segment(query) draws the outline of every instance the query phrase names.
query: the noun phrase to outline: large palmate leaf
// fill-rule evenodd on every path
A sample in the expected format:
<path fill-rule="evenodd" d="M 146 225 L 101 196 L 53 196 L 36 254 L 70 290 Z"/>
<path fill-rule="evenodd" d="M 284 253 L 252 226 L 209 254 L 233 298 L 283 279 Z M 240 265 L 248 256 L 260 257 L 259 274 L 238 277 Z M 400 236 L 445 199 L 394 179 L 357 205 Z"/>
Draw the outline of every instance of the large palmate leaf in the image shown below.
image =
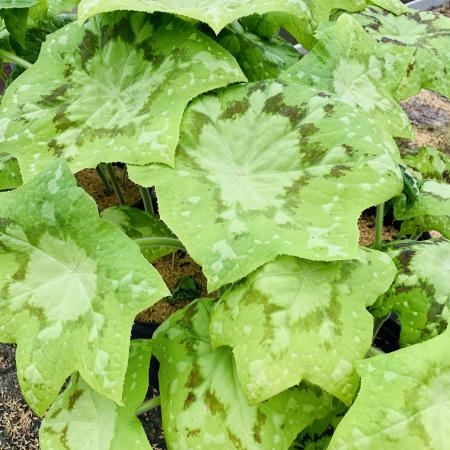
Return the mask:
<path fill-rule="evenodd" d="M 214 301 L 210 299 L 202 299 L 190 304 L 170 317 L 156 332 L 152 347 L 161 364 L 159 374 L 162 414 L 166 440 L 169 448 L 176 450 L 213 448 L 219 450 L 286 450 L 298 433 L 315 419 L 326 415 L 331 405 L 331 397 L 315 387 L 304 385 L 288 390 L 261 404 L 252 406 L 245 400 L 239 381 L 236 375 L 232 351 L 227 347 L 213 350 L 209 338 L 209 320 Z"/>
<path fill-rule="evenodd" d="M 379 299 L 371 310 L 375 317 L 383 317 L 393 311 L 397 314 L 401 323 L 401 329 L 400 342 L 401 346 L 411 345 L 439 334 L 446 328 L 450 314 L 449 310 L 450 304 L 450 243 L 444 240 L 418 242 L 414 241 L 407 241 L 395 243 L 388 248 L 388 253 L 392 258 L 398 269 L 398 274 L 391 289 Z"/>
<path fill-rule="evenodd" d="M 404 235 L 415 235 L 425 231 L 435 230 L 441 233 L 446 237 L 450 238 L 450 184 L 438 182 L 434 180 L 426 180 L 420 185 L 418 199 L 411 204 L 403 193 L 393 201 L 394 213 L 395 219 L 404 221 L 399 232 Z"/>
<path fill-rule="evenodd" d="M 396 68 L 404 66 L 405 56 L 399 53 L 398 59 L 391 58 L 388 64 L 381 58 L 376 57 L 379 47 L 376 41 L 366 33 L 359 23 L 349 15 L 343 14 L 333 26 L 329 26 L 319 33 L 319 42 L 308 55 L 280 76 L 280 79 L 289 83 L 304 83 L 329 93 L 353 107 L 359 107 L 374 118 L 380 125 L 386 127 L 393 136 L 412 138 L 412 132 L 409 118 L 386 87 L 386 80 L 395 76 Z M 411 55 L 406 55 L 408 61 Z"/>
<path fill-rule="evenodd" d="M 144 399 L 148 388 L 148 378 L 151 349 L 150 341 L 138 341 L 131 342 L 127 373 L 125 379 L 123 398 L 124 406 L 119 406 L 96 392 L 83 381 L 78 374 L 73 375 L 69 385 L 56 400 L 45 417 L 40 430 L 40 450 L 107 450 L 123 450 L 128 447 L 137 450 L 152 450 L 139 420 L 136 416 L 136 410 Z"/>
<path fill-rule="evenodd" d="M 244 280 L 227 290 L 214 311 L 211 321 L 211 339 L 214 347 L 225 345 L 232 347 L 236 362 L 237 373 L 245 395 L 251 402 L 260 402 L 304 380 L 319 386 L 345 402 L 350 403 L 356 391 L 359 379 L 353 369 L 353 363 L 363 358 L 371 346 L 373 333 L 373 320 L 366 308 L 388 289 L 395 277 L 395 266 L 385 254 L 376 251 L 360 250 L 358 260 L 330 262 L 318 262 L 283 256 L 257 270 Z"/>
<path fill-rule="evenodd" d="M 101 214 L 102 218 L 108 221 L 120 229 L 131 238 L 138 242 L 144 239 L 148 242 L 146 246 L 141 246 L 141 251 L 146 258 L 151 262 L 161 257 L 172 253 L 180 248 L 174 244 L 178 241 L 175 236 L 167 227 L 163 222 L 156 217 L 136 208 L 125 206 L 116 206 L 104 210 Z M 161 239 L 164 239 L 169 244 L 174 241 L 173 245 L 161 246 Z M 155 239 L 155 245 L 152 245 L 152 239 Z"/>
<path fill-rule="evenodd" d="M 289 85 L 270 81 L 225 89 L 217 96 L 205 96 L 192 103 L 185 115 L 174 169 L 158 166 L 129 168 L 130 175 L 139 185 L 156 185 L 162 219 L 184 244 L 193 258 L 202 266 L 211 290 L 239 279 L 280 254 L 287 254 L 314 260 L 354 259 L 358 253 L 358 235 L 357 220 L 363 209 L 391 198 L 401 191 L 401 176 L 397 164 L 398 152 L 391 138 L 360 112 L 304 85 Z M 173 190 L 173 179 L 178 179 L 184 189 Z"/>
<path fill-rule="evenodd" d="M 170 293 L 161 278 L 140 253 L 139 248 L 111 224 L 99 219 L 95 203 L 76 183 L 66 163 L 58 161 L 32 180 L 18 189 L 0 195 L 0 341 L 17 343 L 17 371 L 22 391 L 27 401 L 36 412 L 42 414 L 56 397 L 68 376 L 77 370 L 90 386 L 101 394 L 120 404 L 128 357 L 130 331 L 136 314 Z"/>
<path fill-rule="evenodd" d="M 358 371 L 362 377 L 361 388 L 357 400 L 338 426 L 328 450 L 378 450 L 383 448 L 391 450 L 441 450 L 447 448 L 450 437 L 448 422 L 450 415 L 450 355 L 448 350 L 450 336 L 448 332 L 427 342 L 412 346 L 389 354 L 371 358 L 361 363 Z"/>
<path fill-rule="evenodd" d="M 237 60 L 249 81 L 256 81 L 273 78 L 277 78 L 282 71 L 287 69 L 299 60 L 300 55 L 294 47 L 281 39 L 277 37 L 265 39 L 245 30 L 237 21 L 223 30 L 219 37 L 218 42 L 232 54 Z"/>
<path fill-rule="evenodd" d="M 423 146 L 414 151 L 402 156 L 402 161 L 409 167 L 425 179 L 433 179 L 450 183 L 450 157 L 441 151 L 428 146 Z"/>
<path fill-rule="evenodd" d="M 19 166 L 17 160 L 10 155 L 1 152 L 0 157 L 0 190 L 14 189 L 22 184 L 22 181 Z"/>
<path fill-rule="evenodd" d="M 96 14 L 118 10 L 127 10 L 142 11 L 150 13 L 157 12 L 164 12 L 184 16 L 207 23 L 217 34 L 228 24 L 242 17 L 256 13 L 261 14 L 273 11 L 284 12 L 300 18 L 310 14 L 304 0 L 178 0 L 81 0 L 79 7 L 79 17 L 81 22 Z"/>
<path fill-rule="evenodd" d="M 0 147 L 18 158 L 24 179 L 29 179 L 56 157 L 61 156 L 68 160 L 73 171 L 95 166 L 100 162 L 118 161 L 145 164 L 152 162 L 173 163 L 173 155 L 177 144 L 182 113 L 188 102 L 200 93 L 232 82 L 246 80 L 234 58 L 214 41 L 179 19 L 167 17 L 151 17 L 142 13 L 126 14 L 119 13 L 103 17 L 97 29 L 95 21 L 81 27 L 76 23 L 68 25 L 50 36 L 44 44 L 38 61 L 8 88 L 2 102 L 4 137 Z"/>
<path fill-rule="evenodd" d="M 371 7 L 354 16 L 361 23 L 368 33 L 385 45 L 385 51 L 396 54 L 398 46 L 414 49 L 413 60 L 404 67 L 405 78 L 398 88 L 397 99 L 407 98 L 419 92 L 421 88 L 431 89 L 444 95 L 450 97 L 450 55 L 449 49 L 450 45 L 450 19 L 442 15 L 428 11 L 422 12 L 411 10 L 404 14 L 398 16 L 376 7 Z"/>

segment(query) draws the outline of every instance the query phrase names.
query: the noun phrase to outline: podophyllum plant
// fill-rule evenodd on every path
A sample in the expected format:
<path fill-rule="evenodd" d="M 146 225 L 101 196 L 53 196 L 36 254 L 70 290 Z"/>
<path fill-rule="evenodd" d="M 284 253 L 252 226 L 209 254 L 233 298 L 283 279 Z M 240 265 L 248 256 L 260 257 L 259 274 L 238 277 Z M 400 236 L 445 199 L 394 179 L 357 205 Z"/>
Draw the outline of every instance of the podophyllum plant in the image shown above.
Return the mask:
<path fill-rule="evenodd" d="M 402 157 L 393 138 L 413 138 L 410 123 L 398 102 L 426 88 L 450 97 L 450 20 L 440 14 L 412 11 L 396 0 L 81 0 L 0 0 L 2 23 L 0 54 L 5 84 L 0 121 L 0 254 L 0 341 L 17 344 L 17 371 L 23 395 L 32 409 L 44 418 L 39 437 L 42 450 L 151 449 L 137 416 L 160 402 L 166 439 L 169 449 L 278 450 L 291 449 L 447 449 L 450 411 L 449 304 L 450 243 L 444 239 L 415 240 L 432 229 L 450 238 L 449 156 L 427 146 Z M 197 299 L 170 317 L 148 341 L 129 341 L 135 315 L 171 293 L 150 262 L 184 248 L 201 267 L 216 298 Z M 95 202 L 78 186 L 72 173 L 95 167 L 108 189 L 114 189 L 123 204 L 123 195 L 111 163 L 126 163 L 129 176 L 140 186 L 146 211 L 122 204 L 99 213 Z M 393 311 L 401 324 L 400 350 L 386 355 L 372 346 L 379 325 Z M 373 248 L 358 247 L 358 218 L 365 209 L 377 205 L 377 236 Z M 150 354 L 159 359 L 160 398 L 145 402 Z M 401 224 L 399 241 L 381 243 L 384 205 Z M 282 26 L 309 51 L 304 58 L 277 34 Z M 149 186 L 155 188 L 161 220 L 154 215 Z"/>

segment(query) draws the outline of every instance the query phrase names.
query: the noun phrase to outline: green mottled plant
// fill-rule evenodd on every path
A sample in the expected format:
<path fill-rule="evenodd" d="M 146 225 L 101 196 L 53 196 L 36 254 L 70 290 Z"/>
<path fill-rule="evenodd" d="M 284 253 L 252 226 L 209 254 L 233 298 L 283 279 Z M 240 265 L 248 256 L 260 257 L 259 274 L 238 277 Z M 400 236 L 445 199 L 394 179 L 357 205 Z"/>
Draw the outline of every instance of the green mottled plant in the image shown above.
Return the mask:
<path fill-rule="evenodd" d="M 0 55 L 5 89 L 0 106 L 0 341 L 17 344 L 17 372 L 23 395 L 32 409 L 43 418 L 39 439 L 42 450 L 96 450 L 151 449 L 137 416 L 160 404 L 167 447 L 176 450 L 398 449 L 441 450 L 448 447 L 449 388 L 448 325 L 450 302 L 450 204 L 448 156 L 427 146 L 402 157 L 393 138 L 412 139 L 412 126 L 398 103 L 426 88 L 450 97 L 450 19 L 435 13 L 412 11 L 396 0 L 0 0 Z M 171 294 L 151 263 L 178 250 L 186 251 L 202 268 L 212 297 L 195 299 L 166 320 L 149 341 L 129 341 L 135 315 Z M 94 200 L 78 186 L 72 174 L 84 169 L 97 169 L 107 192 L 115 192 L 121 204 L 99 212 Z M 400 350 L 387 355 L 374 346 L 374 319 L 380 324 L 393 312 L 401 323 Z M 364 210 L 377 206 L 376 239 L 372 248 L 359 246 L 358 220 Z M 142 193 L 144 208 L 128 205 L 113 165 L 119 162 Z M 159 360 L 160 398 L 145 399 L 151 353 Z M 190 300 L 202 290 L 191 278 L 182 277 L 172 297 Z M 385 211 L 400 223 L 398 241 L 381 242 Z M 277 35 L 283 27 L 307 50 L 301 53 Z M 414 240 L 430 231 L 440 231 L 441 239 Z"/>

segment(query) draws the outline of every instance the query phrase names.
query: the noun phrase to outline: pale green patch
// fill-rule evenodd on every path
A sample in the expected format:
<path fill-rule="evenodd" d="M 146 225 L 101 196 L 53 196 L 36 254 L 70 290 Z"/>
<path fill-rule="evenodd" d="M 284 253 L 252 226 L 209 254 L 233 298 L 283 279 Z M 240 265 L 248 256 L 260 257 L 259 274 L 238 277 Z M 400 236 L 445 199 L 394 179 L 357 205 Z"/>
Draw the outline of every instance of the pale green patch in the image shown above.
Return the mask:
<path fill-rule="evenodd" d="M 371 311 L 374 316 L 381 318 L 393 311 L 398 315 L 401 325 L 400 346 L 407 346 L 435 336 L 446 329 L 450 315 L 450 279 L 448 275 L 450 271 L 450 242 L 443 240 L 417 242 L 413 241 L 399 241 L 388 247 L 387 252 L 398 268 L 398 274 L 390 290 L 376 302 Z"/>
<path fill-rule="evenodd" d="M 28 403 L 39 414 L 43 414 L 56 397 L 68 376 L 77 370 L 90 386 L 102 395 L 120 404 L 127 361 L 130 331 L 136 314 L 170 293 L 158 273 L 152 268 L 141 254 L 137 245 L 112 225 L 99 219 L 95 203 L 76 183 L 66 163 L 58 161 L 28 183 L 18 189 L 0 195 L 0 341 L 17 343 L 17 370 L 22 391 Z"/>
<path fill-rule="evenodd" d="M 217 34 L 228 24 L 242 17 L 256 13 L 261 14 L 274 11 L 288 13 L 294 16 L 302 17 L 309 12 L 304 0 L 229 0 L 225 2 L 221 0 L 81 0 L 79 8 L 79 21 L 84 21 L 96 14 L 118 10 L 127 10 L 142 11 L 150 13 L 157 12 L 164 12 L 188 17 L 208 24 Z"/>
<path fill-rule="evenodd" d="M 387 66 L 376 41 L 366 33 L 359 23 L 349 15 L 343 14 L 333 26 L 328 25 L 318 32 L 319 43 L 315 46 L 308 55 L 279 77 L 285 82 L 306 84 L 329 93 L 345 103 L 353 107 L 359 107 L 374 118 L 381 127 L 386 127 L 393 136 L 408 138 L 412 138 L 411 126 L 407 116 L 386 86 L 386 79 L 395 77 L 395 70 L 399 65 L 398 61 L 393 61 Z M 405 58 L 399 58 L 401 64 Z"/>
<path fill-rule="evenodd" d="M 403 194 L 393 200 L 394 215 L 395 219 L 403 221 L 400 231 L 400 235 L 416 235 L 420 234 L 424 231 L 429 231 L 433 230 L 438 231 L 448 238 L 450 238 L 450 185 L 446 183 L 433 180 L 426 180 L 420 186 L 417 200 L 412 202 L 408 201 L 407 197 Z"/>
<path fill-rule="evenodd" d="M 2 101 L 2 113 L 6 119 L 4 136 L 0 143 L 0 148 L 18 158 L 24 179 L 30 179 L 57 157 L 65 157 L 74 172 L 106 162 L 127 162 L 137 164 L 156 162 L 172 164 L 179 134 L 179 127 L 184 109 L 190 100 L 205 91 L 246 79 L 232 55 L 208 37 L 182 20 L 169 17 L 151 17 L 142 13 L 127 14 L 118 12 L 82 26 L 72 23 L 50 35 L 44 44 L 38 60 L 33 66 L 10 85 Z"/>
<path fill-rule="evenodd" d="M 0 2 L 0 9 L 21 8 L 28 8 L 36 4 L 38 0 L 3 0 L 1 1 Z"/>
<path fill-rule="evenodd" d="M 218 37 L 218 42 L 232 54 L 237 60 L 249 81 L 257 81 L 266 79 L 275 78 L 284 70 L 296 63 L 299 59 L 300 55 L 296 49 L 281 38 L 273 37 L 268 39 L 262 38 L 251 32 L 245 30 L 243 26 L 237 22 L 224 29 Z"/>
<path fill-rule="evenodd" d="M 371 345 L 373 332 L 373 318 L 365 309 L 388 289 L 395 276 L 395 267 L 387 256 L 380 252 L 360 250 L 357 260 L 341 262 L 315 262 L 287 256 L 283 256 L 257 270 L 249 276 L 226 291 L 213 313 L 211 321 L 211 339 L 214 347 L 225 345 L 232 347 L 236 362 L 237 373 L 246 398 L 254 403 L 263 401 L 304 380 L 313 383 L 348 404 L 351 402 L 358 386 L 358 378 L 353 368 L 354 362 L 364 357 Z"/>
<path fill-rule="evenodd" d="M 79 0 L 47 0 L 48 8 L 48 14 L 52 16 L 56 15 L 63 12 L 71 12 L 74 8 L 78 6 Z"/>
<path fill-rule="evenodd" d="M 22 180 L 19 165 L 17 160 L 10 155 L 5 153 L 0 153 L 0 190 L 14 189 L 22 184 Z"/>
<path fill-rule="evenodd" d="M 208 280 L 210 290 L 239 279 L 279 255 L 286 254 L 314 260 L 354 259 L 358 253 L 358 235 L 357 220 L 364 209 L 392 198 L 401 191 L 401 177 L 398 167 L 398 150 L 389 135 L 363 113 L 305 85 L 286 85 L 279 82 L 264 82 L 229 88 L 214 96 L 204 96 L 191 104 L 185 115 L 174 169 L 161 166 L 129 167 L 130 177 L 140 185 L 156 185 L 162 219 L 184 244 L 193 258 L 201 265 Z M 174 179 L 182 183 L 183 189 L 173 190 Z"/>
<path fill-rule="evenodd" d="M 156 356 L 160 362 L 159 378 L 163 424 L 168 447 L 173 449 L 262 450 L 287 449 L 298 433 L 315 419 L 326 415 L 331 407 L 331 397 L 319 389 L 305 384 L 286 391 L 259 405 L 251 405 L 245 398 L 239 381 L 236 376 L 236 369 L 231 348 L 225 347 L 214 350 L 211 345 L 209 335 L 209 320 L 214 301 L 210 299 L 201 299 L 190 304 L 170 317 L 156 332 L 152 347 Z"/>
<path fill-rule="evenodd" d="M 368 3 L 373 5 L 378 6 L 397 15 L 403 14 L 409 11 L 409 8 L 400 0 L 368 0 Z"/>
<path fill-rule="evenodd" d="M 104 210 L 101 214 L 102 218 L 106 220 L 114 225 L 139 244 L 140 240 L 150 238 L 158 239 L 162 238 L 175 241 L 176 237 L 161 220 L 154 216 L 136 208 L 125 206 L 116 206 Z M 151 262 L 163 256 L 173 253 L 178 248 L 171 246 L 160 246 L 158 245 L 152 246 L 150 241 L 147 246 L 140 246 L 141 251 L 147 260 Z"/>
<path fill-rule="evenodd" d="M 141 424 L 135 414 L 136 410 L 145 398 L 148 386 L 148 374 L 151 351 L 151 341 L 137 341 L 131 342 L 128 367 L 125 379 L 123 398 L 124 406 L 119 406 L 112 401 L 98 394 L 77 375 L 73 375 L 70 383 L 63 393 L 57 398 L 44 419 L 40 431 L 40 446 L 41 450 L 109 450 L 123 450 L 125 445 L 134 450 L 152 450 Z"/>
<path fill-rule="evenodd" d="M 336 10 L 341 10 L 351 12 L 355 12 L 360 11 L 364 9 L 366 5 L 366 0 L 305 0 L 311 11 L 312 16 L 316 22 L 324 22 L 328 21 L 331 13 Z"/>
<path fill-rule="evenodd" d="M 450 19 L 441 14 L 428 11 L 421 12 L 410 10 L 404 14 L 397 16 L 381 9 L 376 7 L 371 7 L 360 13 L 353 15 L 361 23 L 367 32 L 383 44 L 385 52 L 394 56 L 398 51 L 398 47 L 407 47 L 414 52 L 411 59 L 403 68 L 404 77 L 397 90 L 397 99 L 407 98 L 419 92 L 421 88 L 430 89 L 450 98 L 450 54 L 448 50 L 450 46 Z"/>
<path fill-rule="evenodd" d="M 449 333 L 445 334 L 420 344 L 399 351 L 369 359 L 361 363 L 358 370 L 362 378 L 360 392 L 354 404 L 341 422 L 333 436 L 329 450 L 377 450 L 383 448 L 394 450 L 416 449 L 441 450 L 447 447 L 450 439 L 450 431 L 448 424 L 450 417 L 450 362 L 448 349 Z"/>

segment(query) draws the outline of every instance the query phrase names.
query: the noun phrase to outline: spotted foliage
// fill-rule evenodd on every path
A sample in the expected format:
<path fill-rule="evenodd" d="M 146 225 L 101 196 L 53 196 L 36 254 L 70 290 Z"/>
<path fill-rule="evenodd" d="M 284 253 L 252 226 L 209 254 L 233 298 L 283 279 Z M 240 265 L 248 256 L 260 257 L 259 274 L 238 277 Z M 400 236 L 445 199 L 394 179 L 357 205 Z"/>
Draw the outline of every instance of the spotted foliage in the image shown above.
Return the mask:
<path fill-rule="evenodd" d="M 0 190 L 14 189 L 22 184 L 21 174 L 20 171 L 18 161 L 10 155 L 3 152 L 0 156 Z"/>
<path fill-rule="evenodd" d="M 130 177 L 142 185 L 156 185 L 161 217 L 181 240 L 193 258 L 202 266 L 211 290 L 239 279 L 279 255 L 286 254 L 314 260 L 354 259 L 358 253 L 358 235 L 357 220 L 363 210 L 391 198 L 401 191 L 401 180 L 397 162 L 399 155 L 391 137 L 363 114 L 323 93 L 303 85 L 288 85 L 270 81 L 225 89 L 216 96 L 205 96 L 191 104 L 185 115 L 176 160 L 176 168 L 156 166 L 129 168 Z M 173 190 L 173 179 L 182 180 L 183 189 Z"/>
<path fill-rule="evenodd" d="M 223 347 L 214 350 L 210 343 L 209 332 L 209 321 L 214 302 L 210 299 L 201 299 L 192 303 L 169 318 L 156 332 L 152 348 L 161 365 L 159 375 L 163 423 L 168 447 L 175 450 L 213 448 L 219 450 L 260 450 L 287 449 L 299 431 L 307 426 L 316 418 L 325 416 L 331 408 L 331 397 L 318 389 L 304 384 L 286 391 L 265 402 L 255 405 L 250 404 L 245 398 L 239 381 L 236 376 L 236 369 L 231 348 Z"/>
<path fill-rule="evenodd" d="M 182 113 L 189 101 L 202 92 L 245 79 L 234 58 L 211 39 L 180 19 L 165 17 L 153 17 L 140 13 L 131 14 L 117 13 L 90 22 L 83 26 L 73 23 L 50 35 L 42 48 L 38 61 L 8 88 L 2 101 L 2 118 L 0 128 L 5 131 L 0 143 L 0 149 L 17 157 L 25 180 L 29 179 L 57 157 L 65 157 L 73 171 L 95 166 L 100 162 L 113 162 L 118 161 L 139 164 L 154 162 L 173 164 L 174 151 L 177 144 Z"/>
<path fill-rule="evenodd" d="M 387 80 L 392 81 L 410 58 L 410 51 L 401 52 L 386 60 L 376 41 L 366 33 L 359 23 L 349 15 L 344 14 L 331 26 L 327 26 L 317 34 L 319 41 L 308 55 L 281 75 L 280 79 L 288 83 L 303 83 L 326 92 L 352 107 L 358 107 L 375 119 L 381 127 L 386 127 L 393 136 L 408 138 L 412 137 L 411 125 L 407 116 L 389 90 Z"/>
<path fill-rule="evenodd" d="M 369 7 L 364 12 L 353 15 L 362 24 L 366 31 L 385 47 L 385 51 L 392 52 L 393 57 L 398 51 L 398 47 L 406 47 L 413 50 L 412 60 L 404 68 L 404 77 L 398 87 L 397 98 L 402 99 L 407 98 L 419 92 L 421 88 L 430 89 L 450 98 L 450 54 L 449 50 L 450 40 L 450 19 L 441 14 L 428 11 L 422 12 L 411 10 L 398 16 L 376 7 Z"/>
<path fill-rule="evenodd" d="M 151 215 L 139 209 L 126 206 L 116 206 L 104 210 L 101 214 L 102 218 L 113 224 L 138 243 L 143 239 L 149 241 L 147 246 L 140 246 L 142 254 L 151 262 L 163 256 L 173 253 L 178 248 L 173 246 L 162 246 L 158 243 L 152 246 L 151 238 L 158 239 L 164 238 L 170 243 L 171 240 L 176 241 L 176 238 L 163 222 L 153 215 Z"/>
<path fill-rule="evenodd" d="M 140 422 L 136 415 L 136 410 L 145 398 L 148 386 L 148 378 L 151 349 L 150 341 L 146 341 L 132 341 L 123 395 L 123 406 L 119 406 L 112 401 L 100 395 L 85 383 L 78 374 L 72 376 L 70 383 L 64 391 L 56 400 L 47 414 L 40 429 L 40 450 L 109 450 L 117 450 L 127 448 L 135 450 L 152 450 Z"/>
<path fill-rule="evenodd" d="M 56 397 L 68 376 L 78 370 L 86 383 L 102 395 L 120 404 L 128 356 L 130 332 L 135 315 L 169 293 L 158 273 L 150 266 L 134 243 L 112 225 L 99 219 L 95 203 L 76 183 L 65 163 L 58 161 L 30 182 L 15 190 L 0 195 L 0 342 L 17 343 L 17 370 L 22 391 L 28 404 L 41 415 Z"/>
<path fill-rule="evenodd" d="M 387 252 L 397 266 L 398 274 L 390 290 L 379 299 L 370 311 L 376 317 L 383 317 L 393 310 L 399 317 L 401 325 L 400 345 L 407 346 L 431 338 L 446 329 L 449 317 L 450 295 L 450 243 L 445 240 L 429 240 L 419 242 L 409 241 L 399 242 L 389 246 Z"/>
<path fill-rule="evenodd" d="M 354 362 L 363 358 L 371 346 L 373 331 L 373 320 L 366 308 L 388 289 L 395 276 L 396 270 L 389 258 L 381 252 L 360 250 L 358 260 L 331 262 L 318 262 L 283 256 L 257 270 L 244 280 L 234 285 L 223 295 L 213 314 L 211 322 L 211 337 L 213 346 L 227 345 L 231 347 L 235 356 L 237 373 L 245 395 L 251 402 L 261 402 L 304 380 L 319 386 L 346 403 L 351 402 L 358 386 L 358 378 L 353 368 Z M 372 288 L 367 289 L 368 282 Z"/>
<path fill-rule="evenodd" d="M 354 404 L 339 425 L 328 448 L 330 450 L 378 450 L 385 447 L 391 450 L 418 449 L 441 450 L 447 446 L 450 438 L 448 419 L 450 415 L 450 362 L 448 348 L 450 334 L 446 333 L 427 342 L 416 345 L 388 354 L 368 359 L 360 363 L 358 371 L 362 378 L 360 392 Z"/>
<path fill-rule="evenodd" d="M 439 181 L 443 181 L 450 184 L 450 157 L 440 150 L 427 146 L 423 146 L 402 156 L 402 161 L 417 174 L 424 179 L 433 179 Z"/>

